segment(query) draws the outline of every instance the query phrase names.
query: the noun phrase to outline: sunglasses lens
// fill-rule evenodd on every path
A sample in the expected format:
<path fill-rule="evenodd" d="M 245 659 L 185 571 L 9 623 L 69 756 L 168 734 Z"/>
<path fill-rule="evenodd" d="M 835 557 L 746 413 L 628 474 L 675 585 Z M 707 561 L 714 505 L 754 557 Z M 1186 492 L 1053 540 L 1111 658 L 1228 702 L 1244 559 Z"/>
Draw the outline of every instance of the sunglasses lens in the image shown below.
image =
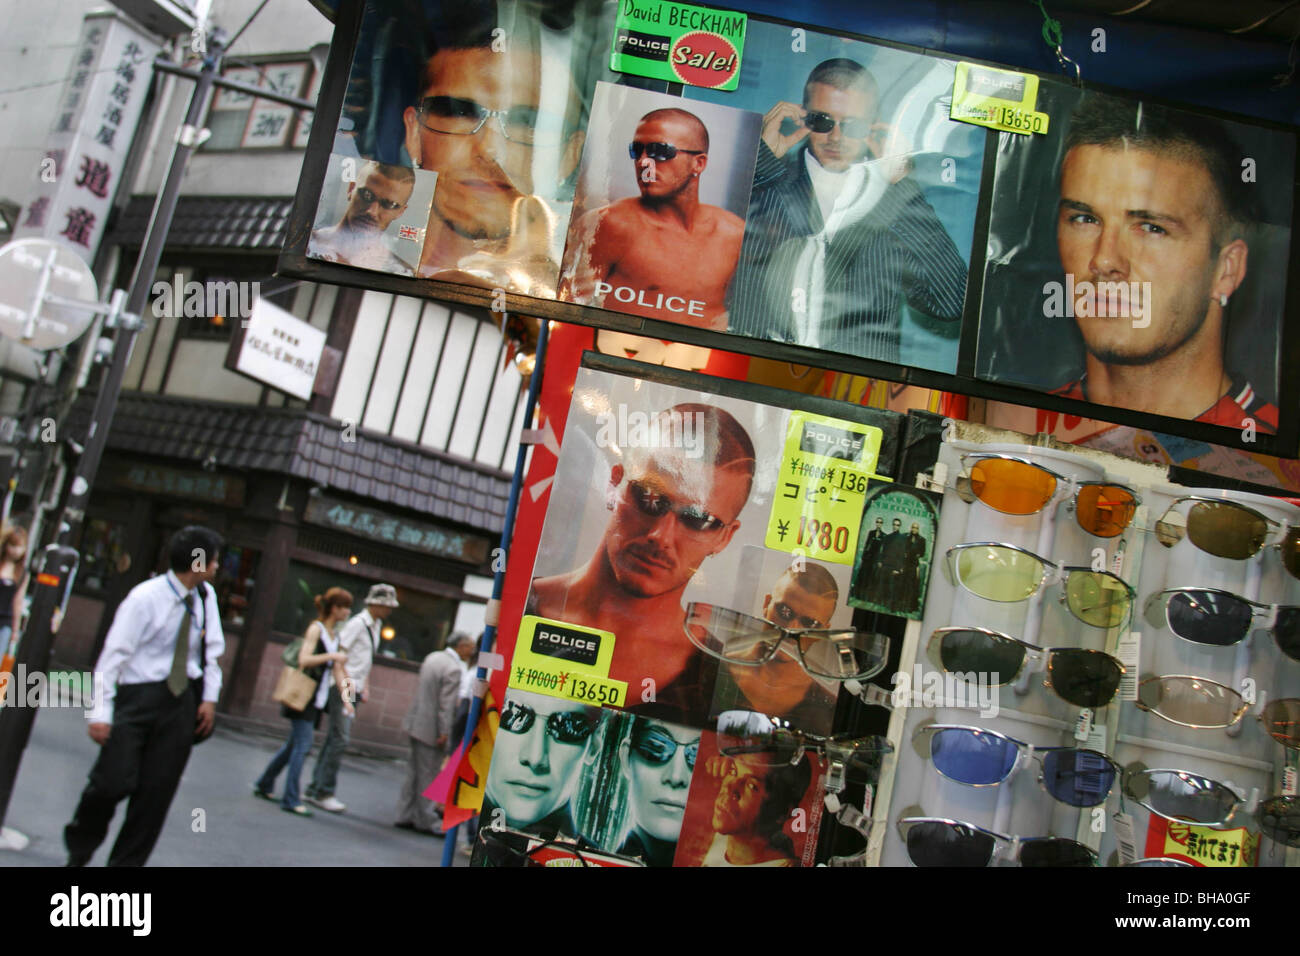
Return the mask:
<path fill-rule="evenodd" d="M 1292 749 L 1300 749 L 1300 699 L 1288 698 L 1271 701 L 1262 711 L 1260 719 L 1266 732 L 1285 747 Z"/>
<path fill-rule="evenodd" d="M 1184 676 L 1154 677 L 1141 683 L 1138 689 L 1138 702 L 1141 707 L 1171 722 L 1201 728 L 1226 728 L 1236 723 L 1245 714 L 1246 706 L 1241 696 L 1231 689 L 1217 683 Z"/>
<path fill-rule="evenodd" d="M 1236 560 L 1246 559 L 1257 553 L 1263 546 L 1267 533 L 1267 523 L 1263 518 L 1235 505 L 1227 503 L 1196 502 L 1188 514 L 1188 535 L 1198 548 L 1216 556 Z"/>
<path fill-rule="evenodd" d="M 1129 526 L 1136 509 L 1136 499 L 1133 493 L 1122 487 L 1102 485 L 1087 485 L 1079 489 L 1076 498 L 1076 517 L 1081 528 L 1091 534 L 1100 537 L 1108 538 L 1117 536 Z"/>
<path fill-rule="evenodd" d="M 1228 822 L 1238 804 L 1237 796 L 1227 788 L 1216 782 L 1194 774 L 1171 770 L 1155 770 L 1132 775 L 1124 787 L 1128 794 L 1156 813 L 1169 819 L 1212 825 Z"/>
<path fill-rule="evenodd" d="M 1131 592 L 1120 579 L 1109 573 L 1084 570 L 1073 570 L 1068 575 L 1066 582 L 1067 605 L 1073 614 L 1085 623 L 1095 627 L 1108 629 L 1120 625 L 1128 615 L 1131 602 Z"/>
<path fill-rule="evenodd" d="M 1300 848 L 1300 799 L 1294 796 L 1276 796 L 1262 802 L 1256 812 L 1256 818 L 1263 832 L 1274 841 L 1292 847 Z"/>
<path fill-rule="evenodd" d="M 688 636 L 696 646 L 718 658 L 736 663 L 759 664 L 769 659 L 782 639 L 782 633 L 766 621 L 723 608 L 703 603 L 690 603 L 684 627 Z"/>
<path fill-rule="evenodd" d="M 1277 645 L 1282 652 L 1294 660 L 1300 661 L 1300 607 L 1283 607 L 1278 609 L 1273 631 Z"/>
<path fill-rule="evenodd" d="M 931 743 L 931 758 L 937 770 L 945 776 L 958 782 L 973 786 L 982 786 L 996 784 L 1006 779 L 1017 761 L 1018 749 L 1013 742 L 993 734 L 966 729 L 950 728 L 933 732 Z"/>
<path fill-rule="evenodd" d="M 970 468 L 970 486 L 976 497 L 993 509 L 1006 514 L 1025 515 L 1037 513 L 1051 500 L 1056 488 L 1056 478 L 1042 469 L 1023 462 L 995 458 L 976 460 Z"/>
<path fill-rule="evenodd" d="M 971 630 L 949 631 L 942 635 L 939 650 L 941 664 L 948 672 L 981 673 L 990 675 L 990 681 L 994 686 L 1011 682 L 1020 671 L 1026 652 L 1024 647 L 1014 642 Z"/>
<path fill-rule="evenodd" d="M 1075 807 L 1088 807 L 1099 806 L 1105 802 L 1114 783 L 1115 769 L 1109 760 L 1096 752 L 1071 748 L 1067 750 L 1047 751 L 1043 759 L 1043 784 L 1055 799 Z"/>
<path fill-rule="evenodd" d="M 1044 575 L 1044 565 L 1038 558 L 1003 546 L 977 546 L 962 549 L 956 553 L 957 572 L 960 581 L 971 592 L 984 599 L 1000 602 L 1015 602 L 1025 600 L 1035 592 Z"/>
<path fill-rule="evenodd" d="M 885 667 L 889 654 L 889 638 L 883 635 L 853 631 L 832 631 L 824 635 L 802 634 L 797 637 L 807 671 L 814 674 L 839 680 L 864 679 L 879 673 Z"/>
<path fill-rule="evenodd" d="M 1095 864 L 1095 856 L 1091 850 L 1078 842 L 1066 839 L 1027 840 L 1021 845 L 1020 862 L 1023 867 L 1089 867 Z"/>
<path fill-rule="evenodd" d="M 1286 534 L 1280 545 L 1281 559 L 1284 566 L 1293 577 L 1300 578 L 1300 528 L 1290 528 Z"/>
<path fill-rule="evenodd" d="M 1048 669 L 1051 686 L 1063 700 L 1080 707 L 1095 708 L 1104 706 L 1112 700 L 1123 677 L 1124 669 L 1118 660 L 1104 652 L 1082 649 L 1061 649 L 1053 652 L 1049 660 Z"/>
<path fill-rule="evenodd" d="M 1171 548 L 1182 540 L 1186 533 L 1186 520 L 1184 516 L 1173 508 L 1155 522 L 1154 529 L 1157 539 L 1164 547 Z"/>
<path fill-rule="evenodd" d="M 960 825 L 934 821 L 926 821 L 911 825 L 906 840 L 909 857 L 917 867 L 986 867 L 992 858 L 995 842 L 992 836 Z"/>
<path fill-rule="evenodd" d="M 841 122 L 841 131 L 846 138 L 857 139 L 863 139 L 869 136 L 871 131 L 871 124 L 865 120 L 859 119 L 846 119 Z"/>
<path fill-rule="evenodd" d="M 1229 646 L 1239 642 L 1247 635 L 1252 617 L 1251 607 L 1230 594 L 1201 591 L 1183 591 L 1169 596 L 1167 617 L 1172 630 L 1178 636 L 1197 643 L 1213 646 Z"/>
<path fill-rule="evenodd" d="M 824 113 L 818 112 L 808 112 L 805 117 L 804 124 L 810 131 L 818 133 L 828 133 L 835 125 L 833 118 Z"/>

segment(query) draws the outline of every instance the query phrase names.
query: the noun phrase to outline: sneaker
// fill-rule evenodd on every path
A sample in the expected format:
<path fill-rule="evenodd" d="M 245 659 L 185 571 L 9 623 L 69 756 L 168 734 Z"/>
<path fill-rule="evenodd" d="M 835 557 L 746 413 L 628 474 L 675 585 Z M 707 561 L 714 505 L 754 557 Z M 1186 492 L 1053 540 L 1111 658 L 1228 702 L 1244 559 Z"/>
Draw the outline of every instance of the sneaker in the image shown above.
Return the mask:
<path fill-rule="evenodd" d="M 332 795 L 322 798 L 308 798 L 309 802 L 329 812 L 336 813 L 341 813 L 346 809 L 346 805 Z"/>
<path fill-rule="evenodd" d="M 314 814 L 309 808 L 302 804 L 300 804 L 293 807 L 282 807 L 281 809 L 287 812 L 293 813 L 305 817 L 312 817 Z"/>

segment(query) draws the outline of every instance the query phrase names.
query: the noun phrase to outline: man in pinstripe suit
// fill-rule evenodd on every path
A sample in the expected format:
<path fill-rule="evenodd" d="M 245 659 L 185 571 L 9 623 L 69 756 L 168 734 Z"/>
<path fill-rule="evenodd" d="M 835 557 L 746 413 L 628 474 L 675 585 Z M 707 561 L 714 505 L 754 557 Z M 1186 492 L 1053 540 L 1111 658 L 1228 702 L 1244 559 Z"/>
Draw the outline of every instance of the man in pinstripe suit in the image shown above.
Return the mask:
<path fill-rule="evenodd" d="M 900 361 L 899 343 L 903 304 L 942 323 L 956 323 L 962 314 L 967 268 L 950 237 L 908 173 L 911 161 L 880 159 L 885 124 L 876 122 L 879 93 L 872 74 L 853 60 L 838 57 L 815 66 L 804 87 L 803 106 L 781 101 L 765 115 L 740 264 L 729 295 L 730 331 L 891 362 Z M 793 133 L 781 132 L 786 123 L 793 123 Z"/>

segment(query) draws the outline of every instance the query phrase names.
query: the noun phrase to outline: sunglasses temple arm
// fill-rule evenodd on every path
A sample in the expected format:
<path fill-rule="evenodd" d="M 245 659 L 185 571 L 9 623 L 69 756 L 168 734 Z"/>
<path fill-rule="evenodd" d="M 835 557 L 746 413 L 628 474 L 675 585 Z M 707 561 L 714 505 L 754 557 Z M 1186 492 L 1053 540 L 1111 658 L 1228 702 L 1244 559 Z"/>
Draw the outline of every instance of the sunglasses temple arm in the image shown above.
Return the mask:
<path fill-rule="evenodd" d="M 844 681 L 844 687 L 857 696 L 866 704 L 880 707 L 892 712 L 895 706 L 892 692 L 872 684 L 865 684 L 855 679 Z"/>

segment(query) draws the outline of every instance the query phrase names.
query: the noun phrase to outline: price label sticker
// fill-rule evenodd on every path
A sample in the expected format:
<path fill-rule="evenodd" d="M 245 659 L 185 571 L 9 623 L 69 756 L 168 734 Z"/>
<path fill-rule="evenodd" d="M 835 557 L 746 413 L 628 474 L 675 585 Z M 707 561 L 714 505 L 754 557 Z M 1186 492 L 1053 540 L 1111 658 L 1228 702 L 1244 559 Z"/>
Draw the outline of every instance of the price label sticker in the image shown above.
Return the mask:
<path fill-rule="evenodd" d="M 1049 115 L 1036 110 L 1038 79 L 1035 75 L 962 62 L 955 67 L 954 86 L 950 115 L 952 119 L 1003 131 L 1027 135 L 1048 133 Z"/>
<path fill-rule="evenodd" d="M 833 563 L 853 565 L 868 479 L 873 478 L 883 437 L 881 428 L 795 411 L 790 415 L 782 461 L 765 538 L 766 547 Z"/>
<path fill-rule="evenodd" d="M 1118 852 L 1121 864 L 1126 865 L 1133 863 L 1139 858 L 1135 834 L 1133 817 L 1127 813 L 1120 812 L 1115 814 L 1113 818 Z"/>
<path fill-rule="evenodd" d="M 1116 650 L 1116 656 L 1125 668 L 1125 673 L 1121 679 L 1119 694 L 1121 700 L 1134 701 L 1138 699 L 1138 665 L 1140 654 L 1141 633 L 1135 631 L 1129 633 L 1127 637 L 1121 639 Z"/>
<path fill-rule="evenodd" d="M 610 632 L 525 614 L 521 623 L 507 686 L 599 706 L 624 707 L 627 696 L 627 683 L 608 678 L 616 637 Z"/>

